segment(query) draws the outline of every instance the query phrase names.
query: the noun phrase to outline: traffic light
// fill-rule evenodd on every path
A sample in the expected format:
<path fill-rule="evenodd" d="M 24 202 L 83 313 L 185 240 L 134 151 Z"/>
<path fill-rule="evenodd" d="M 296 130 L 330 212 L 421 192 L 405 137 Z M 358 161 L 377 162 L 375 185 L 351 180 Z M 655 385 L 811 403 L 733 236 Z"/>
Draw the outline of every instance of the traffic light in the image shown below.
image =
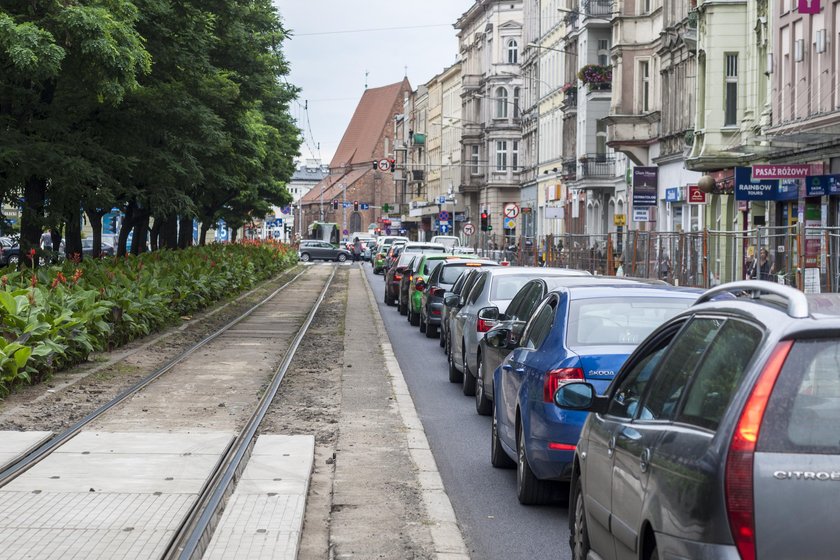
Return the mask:
<path fill-rule="evenodd" d="M 378 162 L 374 160 L 372 163 L 372 169 L 374 170 L 378 170 Z"/>
<path fill-rule="evenodd" d="M 390 171 L 393 172 L 395 171 L 396 166 L 395 161 L 394 159 L 390 159 Z"/>
<path fill-rule="evenodd" d="M 353 203 L 353 207 L 354 211 L 358 212 L 360 204 L 359 201 L 354 201 Z"/>
<path fill-rule="evenodd" d="M 336 210 L 338 209 L 338 206 L 339 204 L 337 200 L 333 200 L 332 203 L 333 209 Z"/>
<path fill-rule="evenodd" d="M 487 213 L 486 210 L 483 210 L 480 215 L 480 227 L 481 231 L 488 231 L 489 222 L 489 218 Z"/>

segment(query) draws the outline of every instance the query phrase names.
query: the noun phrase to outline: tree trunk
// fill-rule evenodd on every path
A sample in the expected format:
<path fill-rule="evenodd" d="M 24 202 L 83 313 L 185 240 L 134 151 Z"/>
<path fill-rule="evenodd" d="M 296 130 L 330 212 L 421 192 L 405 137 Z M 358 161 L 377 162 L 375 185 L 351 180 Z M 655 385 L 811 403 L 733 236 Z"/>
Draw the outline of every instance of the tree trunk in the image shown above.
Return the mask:
<path fill-rule="evenodd" d="M 237 240 L 238 228 L 231 228 L 230 241 L 232 243 L 236 243 Z"/>
<path fill-rule="evenodd" d="M 50 228 L 51 246 L 51 250 L 53 254 L 53 259 L 57 258 L 59 252 L 62 239 L 62 234 L 60 228 Z"/>
<path fill-rule="evenodd" d="M 92 251 L 92 258 L 98 258 L 101 256 L 102 232 L 102 218 L 106 212 L 95 210 L 84 209 L 92 229 L 92 242 L 93 246 Z"/>
<path fill-rule="evenodd" d="M 193 218 L 181 216 L 179 221 L 178 242 L 178 248 L 184 249 L 192 245 L 193 241 Z"/>
<path fill-rule="evenodd" d="M 150 213 L 148 209 L 137 209 L 138 216 L 134 228 L 134 232 L 132 241 L 131 254 L 138 255 L 147 251 L 147 246 L 149 229 Z"/>
<path fill-rule="evenodd" d="M 209 230 L 211 226 L 211 222 L 202 222 L 200 227 L 199 246 L 206 246 L 206 237 Z"/>
<path fill-rule="evenodd" d="M 168 217 L 162 220 L 162 224 L 160 230 L 160 248 L 177 249 L 178 245 L 177 221 L 177 217 L 173 216 L 172 217 Z"/>
<path fill-rule="evenodd" d="M 45 205 L 47 186 L 46 180 L 34 176 L 28 178 L 24 184 L 21 220 L 20 253 L 19 267 L 25 268 L 37 266 L 37 259 L 32 260 L 29 253 L 33 250 L 40 252 L 40 241 L 44 225 Z"/>
<path fill-rule="evenodd" d="M 77 259 L 81 261 L 83 257 L 83 251 L 82 247 L 80 210 L 77 205 L 75 209 L 71 209 L 67 217 L 67 221 L 65 227 L 65 254 L 68 259 Z"/>
<path fill-rule="evenodd" d="M 133 201 L 128 203 L 123 220 L 118 239 L 117 256 L 123 256 L 127 255 L 127 242 L 128 236 L 134 228 L 136 221 L 135 203 Z"/>
<path fill-rule="evenodd" d="M 152 251 L 156 251 L 161 248 L 160 235 L 161 227 L 163 222 L 160 218 L 155 218 L 150 230 L 150 246 Z"/>

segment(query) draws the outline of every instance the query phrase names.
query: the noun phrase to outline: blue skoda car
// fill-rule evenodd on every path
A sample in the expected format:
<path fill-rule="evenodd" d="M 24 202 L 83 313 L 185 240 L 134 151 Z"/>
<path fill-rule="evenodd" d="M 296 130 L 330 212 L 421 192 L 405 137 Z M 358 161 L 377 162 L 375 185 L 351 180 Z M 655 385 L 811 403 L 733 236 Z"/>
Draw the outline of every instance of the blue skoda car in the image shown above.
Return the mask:
<path fill-rule="evenodd" d="M 544 503 L 552 497 L 554 488 L 551 482 L 569 480 L 576 446 L 587 413 L 560 409 L 554 405 L 553 397 L 560 384 L 575 380 L 586 380 L 602 394 L 624 362 L 640 342 L 657 327 L 692 304 L 702 292 L 698 290 L 659 285 L 609 285 L 567 286 L 555 289 L 548 293 L 527 323 L 518 344 L 494 372 L 494 405 L 493 409 L 491 463 L 497 467 L 517 467 L 517 492 L 519 501 L 524 504 Z M 488 345 L 504 345 L 508 337 L 503 329 L 485 340 Z"/>

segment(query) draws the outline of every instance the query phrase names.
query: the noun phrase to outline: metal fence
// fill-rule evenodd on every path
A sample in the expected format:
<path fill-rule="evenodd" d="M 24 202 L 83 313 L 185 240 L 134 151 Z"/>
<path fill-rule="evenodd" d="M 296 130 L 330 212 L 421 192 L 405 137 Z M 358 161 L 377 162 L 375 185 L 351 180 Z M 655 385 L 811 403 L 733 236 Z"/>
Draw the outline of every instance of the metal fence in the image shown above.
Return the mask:
<path fill-rule="evenodd" d="M 662 280 L 675 285 L 707 288 L 721 283 L 748 278 L 761 278 L 789 285 L 810 292 L 840 292 L 840 228 L 813 228 L 797 225 L 788 227 L 763 227 L 741 231 L 657 232 L 635 231 L 594 235 L 567 234 L 541 237 L 506 237 L 500 247 L 488 239 L 473 247 L 478 254 L 520 266 L 541 266 L 564 267 L 587 270 L 597 275 L 615 275 Z M 766 251 L 766 265 L 762 257 L 762 248 Z"/>

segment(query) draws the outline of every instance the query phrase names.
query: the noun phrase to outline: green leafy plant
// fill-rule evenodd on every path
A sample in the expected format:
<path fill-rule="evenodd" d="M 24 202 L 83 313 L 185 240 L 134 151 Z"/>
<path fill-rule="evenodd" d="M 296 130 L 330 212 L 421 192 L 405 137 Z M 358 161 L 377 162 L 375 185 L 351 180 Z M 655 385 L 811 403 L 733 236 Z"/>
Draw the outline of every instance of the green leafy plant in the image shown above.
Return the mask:
<path fill-rule="evenodd" d="M 297 260 L 295 251 L 279 243 L 217 244 L 177 251 L 159 251 L 118 259 L 66 262 L 57 267 L 39 269 L 36 273 L 9 271 L 0 278 L 0 396 L 5 395 L 18 384 L 36 382 L 61 369 L 88 359 L 91 353 L 117 346 L 160 329 L 215 302 L 243 291 L 258 282 L 294 265 Z"/>

